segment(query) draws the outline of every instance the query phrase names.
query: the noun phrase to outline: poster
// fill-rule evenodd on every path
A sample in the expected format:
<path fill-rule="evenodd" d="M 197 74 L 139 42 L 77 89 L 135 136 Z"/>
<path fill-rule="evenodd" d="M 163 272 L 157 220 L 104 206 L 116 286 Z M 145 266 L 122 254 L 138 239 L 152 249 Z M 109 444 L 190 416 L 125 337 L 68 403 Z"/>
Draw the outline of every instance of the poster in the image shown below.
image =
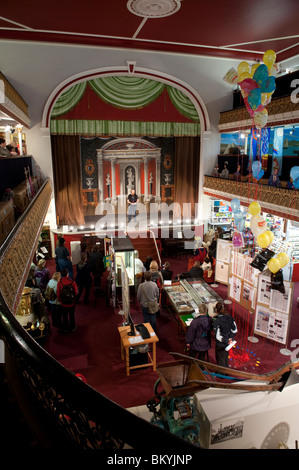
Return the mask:
<path fill-rule="evenodd" d="M 228 283 L 229 271 L 229 265 L 222 262 L 217 262 L 215 272 L 215 280 L 216 280 L 223 283 Z"/>
<path fill-rule="evenodd" d="M 288 314 L 289 313 L 291 298 L 291 293 L 292 295 L 291 289 L 286 287 L 286 284 L 285 287 L 285 292 L 284 294 L 279 291 L 273 289 L 271 290 L 270 303 L 270 308 L 276 311 L 280 311 L 280 312 Z"/>
<path fill-rule="evenodd" d="M 261 275 L 259 279 L 258 292 L 258 302 L 268 306 L 270 305 L 271 290 L 272 292 L 271 285 L 271 281 L 269 277 Z"/>
<path fill-rule="evenodd" d="M 245 262 L 243 254 L 232 250 L 232 254 L 231 271 L 232 274 L 240 277 L 244 278 Z"/>
<path fill-rule="evenodd" d="M 241 293 L 242 285 L 241 280 L 236 277 L 231 277 L 230 280 L 230 297 L 234 299 L 235 301 L 240 302 L 241 297 Z"/>
<path fill-rule="evenodd" d="M 217 244 L 217 261 L 221 261 L 229 264 L 231 260 L 231 244 L 228 242 L 224 240 L 218 239 Z"/>
<path fill-rule="evenodd" d="M 268 336 L 269 327 L 270 321 L 270 312 L 268 309 L 264 309 L 259 307 L 257 308 L 256 317 L 256 323 L 255 328 L 256 326 L 256 331 L 263 335 Z"/>
<path fill-rule="evenodd" d="M 271 315 L 269 324 L 268 337 L 270 339 L 281 343 L 286 344 L 287 333 L 288 329 L 288 316 L 285 314 L 277 312 L 276 314 L 274 313 Z"/>

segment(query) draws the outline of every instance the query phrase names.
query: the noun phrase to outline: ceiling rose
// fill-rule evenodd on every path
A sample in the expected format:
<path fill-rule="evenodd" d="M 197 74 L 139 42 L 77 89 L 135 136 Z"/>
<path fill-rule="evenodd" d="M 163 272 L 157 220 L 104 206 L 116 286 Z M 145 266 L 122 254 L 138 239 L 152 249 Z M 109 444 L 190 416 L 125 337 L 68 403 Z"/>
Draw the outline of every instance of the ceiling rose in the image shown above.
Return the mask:
<path fill-rule="evenodd" d="M 129 11 L 138 16 L 149 18 L 159 18 L 171 15 L 177 12 L 180 8 L 181 4 L 181 0 L 129 0 L 127 3 L 127 7 Z"/>

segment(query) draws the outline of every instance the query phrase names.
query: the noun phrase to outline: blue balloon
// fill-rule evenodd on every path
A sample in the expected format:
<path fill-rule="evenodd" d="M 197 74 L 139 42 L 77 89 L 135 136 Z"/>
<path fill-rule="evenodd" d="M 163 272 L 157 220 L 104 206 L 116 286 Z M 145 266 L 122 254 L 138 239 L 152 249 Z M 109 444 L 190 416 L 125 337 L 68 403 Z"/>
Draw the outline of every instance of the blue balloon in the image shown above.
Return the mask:
<path fill-rule="evenodd" d="M 233 212 L 236 212 L 240 207 L 240 201 L 236 198 L 234 199 L 232 199 L 230 205 Z"/>
<path fill-rule="evenodd" d="M 293 181 L 294 186 L 296 187 L 294 183 L 299 177 L 299 166 L 295 166 L 294 168 L 293 166 L 290 172 L 290 175 Z"/>
<path fill-rule="evenodd" d="M 248 103 L 250 107 L 252 110 L 256 110 L 261 104 L 261 89 L 259 88 L 255 88 L 249 92 L 248 97 Z"/>
<path fill-rule="evenodd" d="M 245 220 L 243 217 L 243 219 L 236 222 L 235 220 L 235 225 L 238 231 L 241 232 L 244 230 L 245 224 Z"/>
<path fill-rule="evenodd" d="M 255 179 L 259 179 L 259 175 L 262 170 L 261 169 L 261 162 L 257 160 L 252 163 L 252 172 L 253 176 Z M 261 174 L 260 178 L 262 176 Z"/>
<path fill-rule="evenodd" d="M 253 76 L 253 80 L 260 86 L 264 83 L 263 82 L 267 80 L 268 78 L 268 67 L 264 64 L 260 64 L 257 68 Z"/>
<path fill-rule="evenodd" d="M 273 76 L 271 76 L 269 77 L 261 83 L 260 87 L 261 91 L 261 93 L 271 93 L 275 91 L 276 87 L 275 81 L 275 77 Z"/>
<path fill-rule="evenodd" d="M 243 212 L 241 210 L 237 210 L 234 214 L 234 221 L 235 223 L 243 219 Z"/>
<path fill-rule="evenodd" d="M 261 179 L 264 174 L 264 170 L 260 170 L 258 174 L 257 180 L 258 179 L 259 181 L 260 177 Z"/>

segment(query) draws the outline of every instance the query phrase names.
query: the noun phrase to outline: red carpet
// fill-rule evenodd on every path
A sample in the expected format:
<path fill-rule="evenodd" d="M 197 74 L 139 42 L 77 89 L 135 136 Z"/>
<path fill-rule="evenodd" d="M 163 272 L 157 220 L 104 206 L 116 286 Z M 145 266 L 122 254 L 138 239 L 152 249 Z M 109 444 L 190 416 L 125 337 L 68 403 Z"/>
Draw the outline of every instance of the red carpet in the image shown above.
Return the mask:
<path fill-rule="evenodd" d="M 111 306 L 107 308 L 104 297 L 99 298 L 95 307 L 93 292 L 91 292 L 89 305 L 85 306 L 82 301 L 76 306 L 76 319 L 78 328 L 74 333 L 62 334 L 53 328 L 45 343 L 45 349 L 55 358 L 67 368 L 86 377 L 88 384 L 122 406 L 129 407 L 143 405 L 154 395 L 154 386 L 159 376 L 149 367 L 132 371 L 128 378 L 125 371 L 125 365 L 120 356 L 120 341 L 117 328 L 121 325 L 122 319 Z M 285 356 L 279 351 L 286 346 L 257 336 L 259 340 L 256 344 L 248 341 L 248 336 L 252 336 L 253 316 L 236 304 L 232 303 L 228 307 L 235 318 L 238 326 L 237 344 L 230 355 L 230 367 L 261 373 L 273 370 L 290 360 L 290 356 Z M 163 309 L 157 319 L 157 329 L 159 340 L 157 344 L 157 363 L 170 361 L 174 358 L 168 352 L 175 352 L 184 353 L 184 340 L 178 336 L 177 322 L 167 309 Z M 288 345 L 288 349 L 293 339 L 299 338 L 299 330 L 297 298 L 299 294 L 299 282 L 294 288 L 292 318 Z M 187 270 L 188 256 L 176 259 L 169 259 L 174 275 Z M 135 322 L 142 322 L 142 315 L 140 306 L 136 300 L 136 305 L 131 307 L 131 315 Z M 222 298 L 226 300 L 227 286 L 220 285 L 215 289 Z M 214 346 L 214 340 L 209 356 L 211 362 L 215 363 Z M 47 265 L 50 270 L 54 263 L 48 260 Z"/>

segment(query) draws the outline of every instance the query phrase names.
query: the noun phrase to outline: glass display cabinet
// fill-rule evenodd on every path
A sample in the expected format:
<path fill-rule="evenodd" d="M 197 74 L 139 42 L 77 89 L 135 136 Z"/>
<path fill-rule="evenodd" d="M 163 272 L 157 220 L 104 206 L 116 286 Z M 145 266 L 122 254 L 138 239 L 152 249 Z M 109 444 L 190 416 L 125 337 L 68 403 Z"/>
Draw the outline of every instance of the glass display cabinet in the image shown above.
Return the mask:
<path fill-rule="evenodd" d="M 135 264 L 134 247 L 130 239 L 126 237 L 127 238 L 112 238 L 112 249 L 114 257 L 115 281 L 116 287 L 122 287 L 122 277 L 123 265 L 125 268 L 128 276 L 129 286 L 134 286 L 135 272 Z"/>

